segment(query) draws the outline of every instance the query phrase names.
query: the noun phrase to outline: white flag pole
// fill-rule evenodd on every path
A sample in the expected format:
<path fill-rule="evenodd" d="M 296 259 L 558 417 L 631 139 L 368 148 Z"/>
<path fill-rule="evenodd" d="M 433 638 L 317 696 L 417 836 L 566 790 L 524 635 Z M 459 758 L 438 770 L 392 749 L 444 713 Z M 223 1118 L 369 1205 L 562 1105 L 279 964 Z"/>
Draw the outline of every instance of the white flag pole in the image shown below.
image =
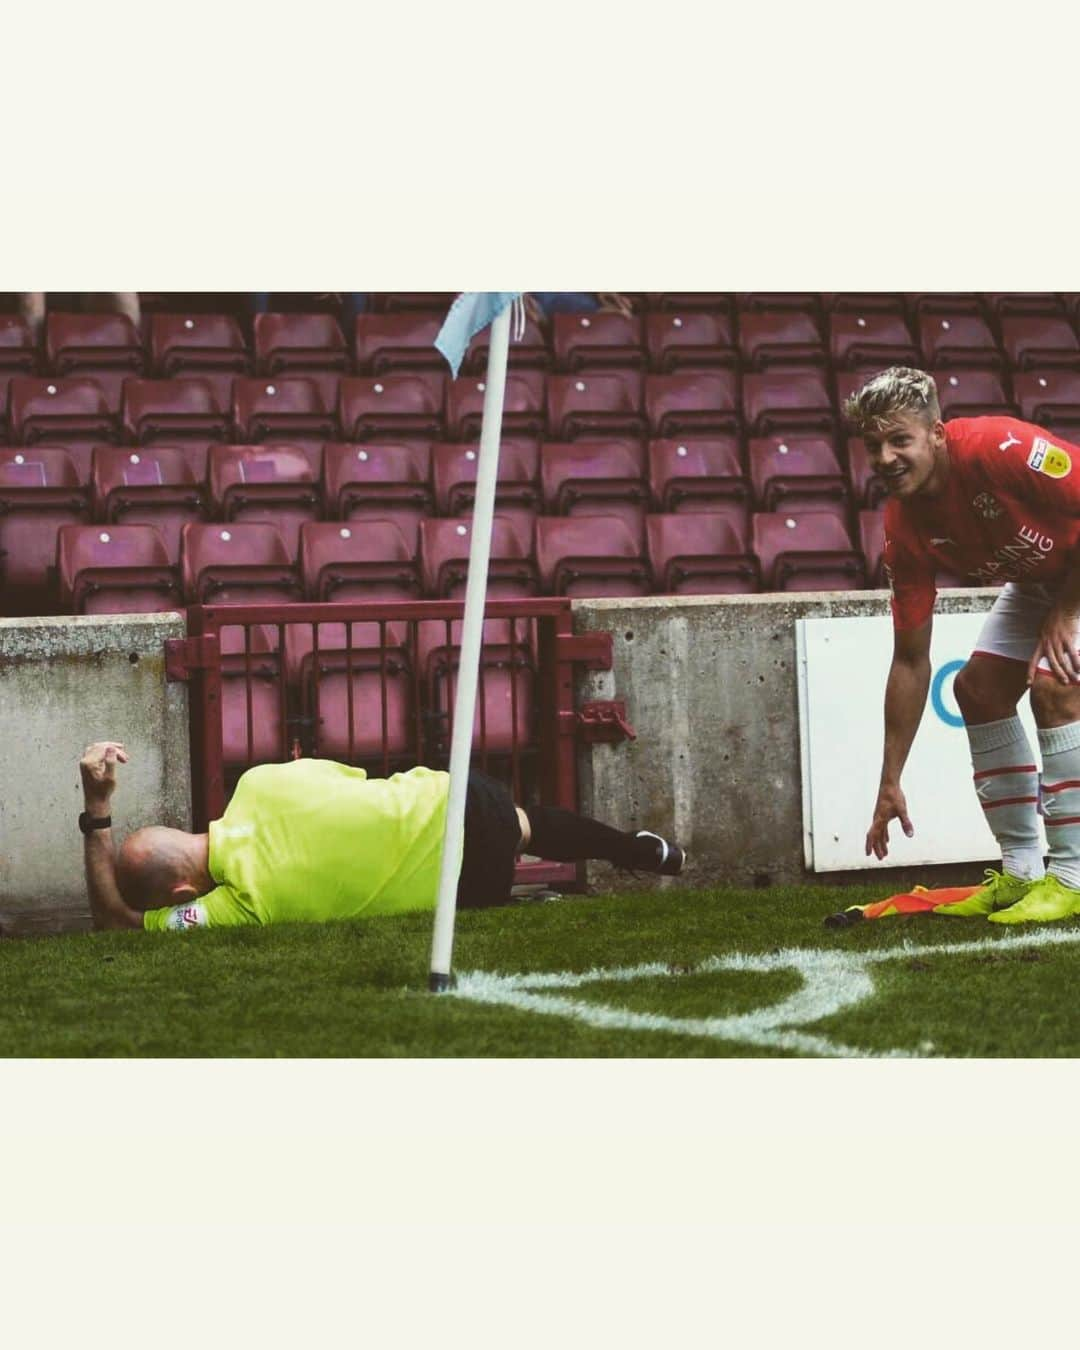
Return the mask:
<path fill-rule="evenodd" d="M 512 305 L 508 305 L 493 321 L 489 349 L 464 614 L 449 766 L 450 783 L 428 986 L 433 993 L 449 989 L 460 860 L 457 845 L 463 834 L 466 790 L 473 731 L 499 453 L 508 357 Z"/>

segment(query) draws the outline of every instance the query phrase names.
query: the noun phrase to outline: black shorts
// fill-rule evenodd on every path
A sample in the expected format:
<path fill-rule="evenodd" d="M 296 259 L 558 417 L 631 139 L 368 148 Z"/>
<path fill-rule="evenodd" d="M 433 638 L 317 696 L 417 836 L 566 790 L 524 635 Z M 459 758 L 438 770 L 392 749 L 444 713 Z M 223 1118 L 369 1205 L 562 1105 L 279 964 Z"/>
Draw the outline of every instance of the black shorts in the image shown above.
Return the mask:
<path fill-rule="evenodd" d="M 506 786 L 478 770 L 470 770 L 466 792 L 463 858 L 457 893 L 458 906 L 464 908 L 496 905 L 509 902 L 521 832 L 520 825 L 511 793 Z"/>

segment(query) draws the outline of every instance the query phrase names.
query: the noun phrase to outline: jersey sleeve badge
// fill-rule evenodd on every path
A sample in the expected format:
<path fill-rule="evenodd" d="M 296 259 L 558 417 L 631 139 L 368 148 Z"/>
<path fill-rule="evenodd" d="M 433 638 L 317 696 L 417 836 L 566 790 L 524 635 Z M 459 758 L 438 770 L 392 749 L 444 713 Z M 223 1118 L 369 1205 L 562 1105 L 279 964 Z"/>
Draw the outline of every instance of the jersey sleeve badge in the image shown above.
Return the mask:
<path fill-rule="evenodd" d="M 208 927 L 209 921 L 206 906 L 196 902 L 186 905 L 177 905 L 170 910 L 165 922 L 165 930 L 170 931 L 181 931 L 201 927 Z"/>
<path fill-rule="evenodd" d="M 1036 437 L 1026 461 L 1028 466 L 1035 471 L 1054 479 L 1063 479 L 1070 474 L 1072 466 L 1071 456 L 1063 449 L 1053 444 L 1043 437 Z"/>

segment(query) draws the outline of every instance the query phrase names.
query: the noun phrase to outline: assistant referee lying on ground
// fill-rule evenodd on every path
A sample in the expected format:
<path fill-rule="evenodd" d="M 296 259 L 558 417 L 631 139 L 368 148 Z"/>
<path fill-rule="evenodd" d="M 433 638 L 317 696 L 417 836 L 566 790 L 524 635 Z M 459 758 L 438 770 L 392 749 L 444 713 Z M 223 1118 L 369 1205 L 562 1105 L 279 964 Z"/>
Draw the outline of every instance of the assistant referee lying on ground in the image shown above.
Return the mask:
<path fill-rule="evenodd" d="M 450 775 L 421 766 L 385 779 L 368 779 L 364 770 L 327 760 L 305 759 L 255 767 L 242 775 L 223 817 L 201 835 L 158 825 L 135 830 L 115 852 L 109 812 L 118 763 L 129 762 L 123 743 L 110 741 L 89 745 L 80 763 L 86 809 L 78 820 L 85 837 L 84 860 L 94 927 L 163 930 L 357 918 L 435 907 Z M 517 808 L 505 786 L 474 770 L 468 781 L 457 904 L 469 908 L 503 903 L 510 899 L 516 857 L 522 851 L 551 860 L 605 859 L 621 867 L 665 875 L 678 875 L 685 861 L 684 849 L 650 832 L 627 833 L 556 807 Z"/>

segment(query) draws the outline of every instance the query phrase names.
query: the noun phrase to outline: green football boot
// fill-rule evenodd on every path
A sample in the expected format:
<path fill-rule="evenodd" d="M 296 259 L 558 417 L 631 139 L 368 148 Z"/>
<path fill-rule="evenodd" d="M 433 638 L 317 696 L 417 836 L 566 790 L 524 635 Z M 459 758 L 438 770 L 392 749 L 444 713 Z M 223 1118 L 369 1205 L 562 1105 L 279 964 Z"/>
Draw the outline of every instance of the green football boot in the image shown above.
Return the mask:
<path fill-rule="evenodd" d="M 1067 887 L 1056 876 L 1048 875 L 1043 879 L 1030 885 L 1022 899 L 1006 910 L 988 915 L 990 922 L 1013 924 L 1028 922 L 1052 922 L 1080 914 L 1080 891 Z"/>
<path fill-rule="evenodd" d="M 984 917 L 1013 906 L 1022 899 L 1031 887 L 1037 883 L 1013 876 L 1008 873 L 987 869 L 985 873 L 987 880 L 966 900 L 954 904 L 937 906 L 932 912 L 937 915 L 963 917 Z"/>

